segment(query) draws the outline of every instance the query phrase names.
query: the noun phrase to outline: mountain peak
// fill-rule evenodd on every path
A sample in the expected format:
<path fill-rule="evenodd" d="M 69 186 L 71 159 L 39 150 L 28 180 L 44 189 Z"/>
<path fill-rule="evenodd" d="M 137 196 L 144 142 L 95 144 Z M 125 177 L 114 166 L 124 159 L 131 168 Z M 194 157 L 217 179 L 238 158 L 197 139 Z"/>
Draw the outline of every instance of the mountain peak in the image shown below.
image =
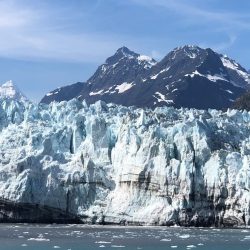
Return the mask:
<path fill-rule="evenodd" d="M 173 49 L 173 51 L 177 51 L 190 50 L 205 50 L 197 45 L 182 45 L 184 46 L 180 46 Z"/>
<path fill-rule="evenodd" d="M 204 51 L 205 51 L 207 50 L 196 45 L 185 45 L 181 47 L 177 47 L 177 48 L 173 50 L 176 52 L 183 53 L 189 56 L 190 58 L 190 55 L 195 54 L 199 54 L 203 52 Z"/>
<path fill-rule="evenodd" d="M 21 92 L 18 88 L 13 82 L 11 79 L 0 86 L 0 99 L 6 98 L 8 99 L 12 99 L 20 101 L 26 101 L 28 100 Z"/>
<path fill-rule="evenodd" d="M 117 59 L 125 58 L 128 59 L 134 59 L 138 60 L 138 62 L 146 63 L 148 68 L 156 64 L 156 61 L 152 58 L 149 56 L 139 54 L 135 52 L 124 46 L 120 48 L 116 51 L 116 52 L 114 56 L 111 57 L 107 60 L 110 60 L 110 58 L 114 58 L 115 57 Z"/>
<path fill-rule="evenodd" d="M 2 83 L 2 87 L 11 87 L 9 88 L 14 87 L 14 84 L 12 80 L 10 80 L 8 81 L 3 84 Z"/>
<path fill-rule="evenodd" d="M 115 56 L 119 57 L 120 58 L 126 57 L 131 59 L 132 58 L 137 57 L 140 55 L 138 54 L 124 46 L 120 48 L 116 51 Z"/>
<path fill-rule="evenodd" d="M 130 55 L 137 54 L 125 46 L 123 46 L 117 50 L 117 53 L 122 53 L 126 55 L 127 54 L 132 54 Z"/>

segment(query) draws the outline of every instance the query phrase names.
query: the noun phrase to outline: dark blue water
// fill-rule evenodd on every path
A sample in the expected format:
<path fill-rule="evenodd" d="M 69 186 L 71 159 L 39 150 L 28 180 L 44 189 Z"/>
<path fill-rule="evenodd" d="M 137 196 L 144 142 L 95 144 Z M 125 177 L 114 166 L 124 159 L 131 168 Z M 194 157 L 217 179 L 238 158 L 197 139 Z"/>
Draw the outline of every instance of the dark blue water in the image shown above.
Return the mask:
<path fill-rule="evenodd" d="M 175 249 L 228 250 L 250 250 L 250 230 L 236 229 L 226 229 L 184 228 L 148 227 L 97 227 L 77 225 L 46 225 L 0 224 L 0 249 L 8 250 L 31 249 L 37 250 L 52 249 L 78 250 L 89 249 L 124 249 L 128 250 L 133 249 L 137 250 L 142 249 L 148 250 Z"/>

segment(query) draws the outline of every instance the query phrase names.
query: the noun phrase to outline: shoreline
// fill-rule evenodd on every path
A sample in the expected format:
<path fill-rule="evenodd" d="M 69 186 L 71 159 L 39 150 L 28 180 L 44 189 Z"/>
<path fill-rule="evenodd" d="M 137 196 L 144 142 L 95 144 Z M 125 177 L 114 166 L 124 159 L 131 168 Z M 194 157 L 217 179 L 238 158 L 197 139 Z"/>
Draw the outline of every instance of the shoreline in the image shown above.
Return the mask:
<path fill-rule="evenodd" d="M 24 223 L 0 222 L 0 227 L 4 226 L 5 225 L 17 227 L 27 226 L 31 226 L 45 228 L 47 227 L 52 228 L 57 228 L 62 227 L 69 228 L 73 227 L 85 229 L 102 229 L 100 228 L 107 229 L 124 229 L 128 228 L 133 229 L 157 229 L 161 228 L 168 229 L 191 229 L 216 230 L 220 231 L 227 230 L 250 230 L 250 226 L 242 227 L 202 227 L 186 226 L 188 227 L 180 226 L 171 226 L 151 225 L 128 225 L 108 224 L 104 225 L 77 223 L 79 224 L 73 223 Z"/>

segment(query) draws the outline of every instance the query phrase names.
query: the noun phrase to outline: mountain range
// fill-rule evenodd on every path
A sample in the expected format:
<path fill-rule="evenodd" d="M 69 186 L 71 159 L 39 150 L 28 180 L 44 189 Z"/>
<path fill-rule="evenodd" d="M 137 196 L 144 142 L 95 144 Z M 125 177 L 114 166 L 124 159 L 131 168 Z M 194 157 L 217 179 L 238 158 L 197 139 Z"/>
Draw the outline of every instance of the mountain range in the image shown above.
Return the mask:
<path fill-rule="evenodd" d="M 250 112 L 228 109 L 224 111 L 213 109 L 205 110 L 165 107 L 169 105 L 194 107 L 224 107 L 248 95 L 249 76 L 245 69 L 229 58 L 218 54 L 209 49 L 204 50 L 197 47 L 186 46 L 174 50 L 160 62 L 133 52 L 124 47 L 106 61 L 86 83 L 79 83 L 58 89 L 46 95 L 51 100 L 70 100 L 62 102 L 53 102 L 49 105 L 32 103 L 21 93 L 11 80 L 0 86 L 0 222 L 73 223 L 140 225 L 245 227 L 250 227 L 250 139 Z M 143 108 L 127 107 L 110 103 L 106 104 L 103 100 L 120 104 L 143 106 Z M 236 98 L 243 93 L 243 97 Z"/>
<path fill-rule="evenodd" d="M 118 49 L 115 54 L 107 59 L 86 82 L 80 82 L 67 86 L 55 89 L 44 96 L 41 101 L 43 103 L 49 103 L 53 101 L 62 101 L 77 98 L 81 100 L 85 99 L 88 104 L 101 100 L 110 103 L 110 102 L 126 106 L 147 107 L 153 108 L 159 106 L 173 106 L 177 108 L 182 107 L 204 109 L 212 108 L 221 109 L 231 107 L 235 100 L 250 89 L 250 77 L 249 72 L 238 63 L 226 56 L 215 52 L 211 48 L 204 49 L 197 46 L 189 46 L 185 46 L 176 48 L 169 53 L 159 62 L 147 56 L 136 53 L 125 47 Z"/>

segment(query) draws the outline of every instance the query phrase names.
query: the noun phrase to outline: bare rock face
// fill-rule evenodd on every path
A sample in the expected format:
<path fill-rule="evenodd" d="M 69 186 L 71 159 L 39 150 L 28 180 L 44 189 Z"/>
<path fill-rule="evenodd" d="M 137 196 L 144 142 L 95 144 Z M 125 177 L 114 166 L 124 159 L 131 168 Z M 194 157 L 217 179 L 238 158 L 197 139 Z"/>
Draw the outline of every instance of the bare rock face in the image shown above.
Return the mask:
<path fill-rule="evenodd" d="M 250 113 L 245 111 L 229 110 L 225 112 L 213 110 L 177 109 L 170 107 L 152 109 L 139 109 L 98 102 L 90 106 L 74 99 L 68 102 L 35 105 L 28 102 L 22 102 L 7 99 L 0 101 L 0 209 L 2 221 L 38 221 L 42 222 L 53 221 L 77 221 L 91 223 L 97 223 L 199 226 L 239 226 L 250 225 Z"/>
<path fill-rule="evenodd" d="M 233 108 L 241 110 L 245 110 L 249 111 L 250 109 L 250 91 L 248 91 L 248 92 L 241 96 L 237 99 L 236 100 L 233 105 Z"/>

